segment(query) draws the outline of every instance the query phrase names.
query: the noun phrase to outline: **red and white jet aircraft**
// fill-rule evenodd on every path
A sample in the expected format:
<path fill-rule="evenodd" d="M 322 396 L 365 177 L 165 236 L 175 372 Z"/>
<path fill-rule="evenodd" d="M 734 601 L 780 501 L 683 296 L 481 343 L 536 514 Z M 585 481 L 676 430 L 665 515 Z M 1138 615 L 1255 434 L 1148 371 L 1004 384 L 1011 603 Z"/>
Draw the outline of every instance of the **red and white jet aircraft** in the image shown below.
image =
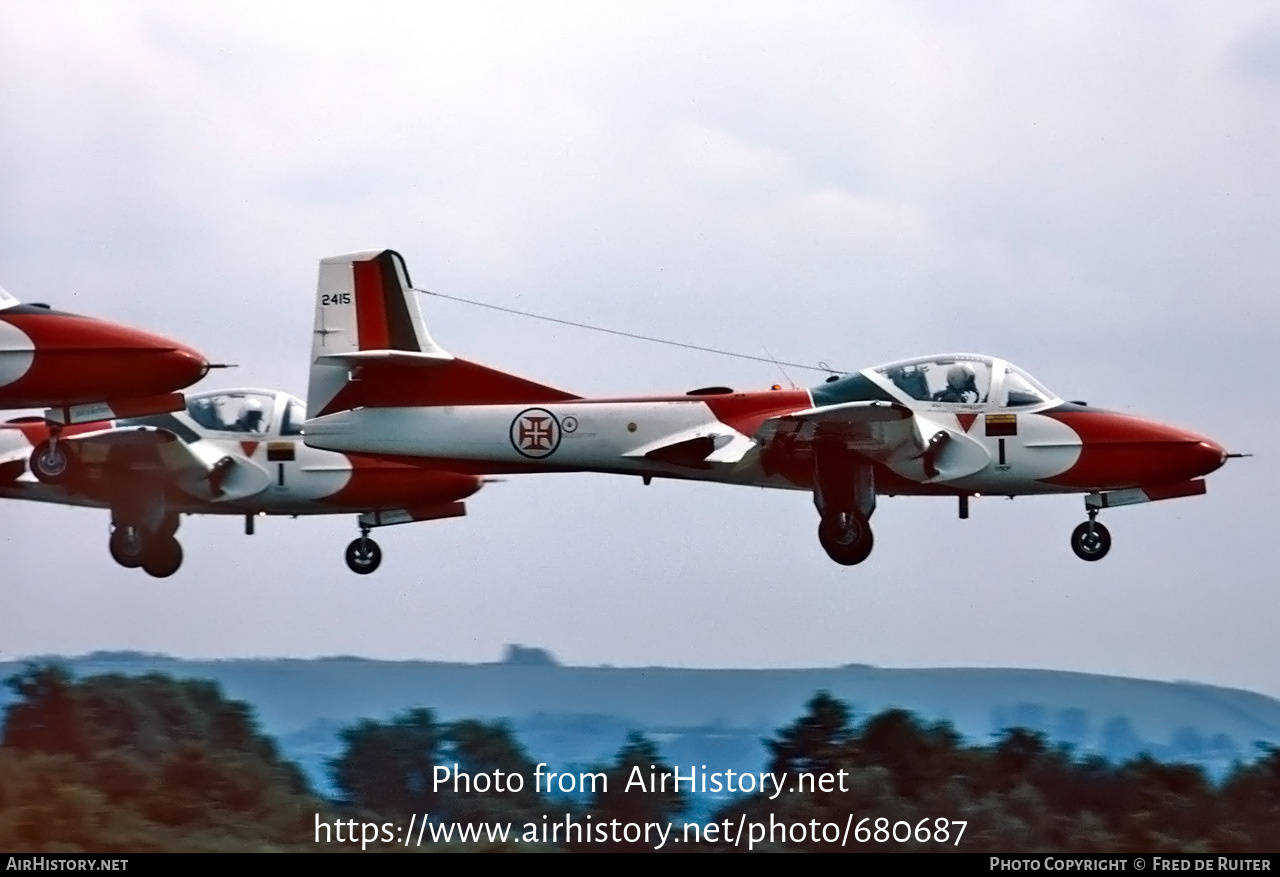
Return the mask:
<path fill-rule="evenodd" d="M 62 426 L 109 418 L 161 413 L 181 409 L 185 401 L 179 391 L 203 377 L 211 367 L 205 357 L 193 349 L 168 338 L 110 322 L 58 311 L 41 304 L 23 304 L 0 288 L 0 409 L 44 408 L 52 432 L 32 456 L 31 466 L 56 477 L 68 463 L 56 444 Z"/>
<path fill-rule="evenodd" d="M 706 387 L 681 394 L 634 398 L 588 399 L 452 356 L 429 336 L 402 257 L 392 251 L 372 251 L 324 259 L 320 263 L 305 441 L 315 447 L 413 460 L 472 475 L 557 471 L 588 471 L 701 480 L 812 491 L 820 517 L 818 539 L 833 561 L 852 566 L 868 558 L 874 541 L 869 523 L 878 495 L 938 495 L 958 498 L 960 518 L 966 517 L 972 496 L 1083 493 L 1088 520 L 1074 530 L 1070 545 L 1081 559 L 1096 561 L 1108 553 L 1112 538 L 1095 516 L 1107 507 L 1204 494 L 1204 477 L 1232 456 L 1211 439 L 1163 424 L 1063 401 L 1019 368 L 998 358 L 972 354 L 946 354 L 904 360 L 829 379 L 810 389 L 737 392 L 725 387 Z"/>
<path fill-rule="evenodd" d="M 361 535 L 347 547 L 347 566 L 361 574 L 373 572 L 381 562 L 381 549 L 367 534 L 375 527 L 465 515 L 463 499 L 480 489 L 482 478 L 422 465 L 314 449 L 302 444 L 303 403 L 284 393 L 252 388 L 192 394 L 182 412 L 67 426 L 58 445 L 68 462 L 56 475 L 28 467 L 33 447 L 41 447 L 49 437 L 50 424 L 34 416 L 0 424 L 0 497 L 108 508 L 111 512 L 110 553 L 124 567 L 140 567 L 157 578 L 174 574 L 182 563 L 182 549 L 175 537 L 181 514 L 244 515 L 247 534 L 252 533 L 255 516 L 357 513 Z"/>

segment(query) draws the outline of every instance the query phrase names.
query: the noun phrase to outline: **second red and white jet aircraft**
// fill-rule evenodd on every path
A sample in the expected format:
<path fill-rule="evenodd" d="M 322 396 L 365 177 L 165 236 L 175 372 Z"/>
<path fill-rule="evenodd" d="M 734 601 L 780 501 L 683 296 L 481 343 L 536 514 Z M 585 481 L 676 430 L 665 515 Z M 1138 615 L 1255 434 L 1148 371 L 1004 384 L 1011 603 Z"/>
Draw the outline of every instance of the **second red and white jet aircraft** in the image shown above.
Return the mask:
<path fill-rule="evenodd" d="M 368 534 L 375 527 L 465 515 L 463 499 L 481 488 L 482 478 L 429 466 L 309 448 L 302 443 L 303 403 L 286 393 L 256 389 L 232 389 L 193 394 L 181 412 L 79 424 L 65 428 L 59 447 L 68 462 L 55 477 L 29 464 L 34 450 L 48 443 L 50 424 L 38 417 L 19 418 L 0 425 L 0 497 L 104 508 L 110 511 L 109 551 L 116 562 L 160 578 L 174 574 L 182 563 L 183 553 L 176 536 L 181 514 L 244 515 L 246 532 L 252 533 L 257 515 L 356 514 L 361 535 L 347 547 L 346 560 L 352 572 L 371 574 L 381 562 L 381 550 Z"/>
<path fill-rule="evenodd" d="M 69 462 L 58 446 L 58 436 L 64 426 L 115 417 L 137 416 L 180 410 L 185 403 L 180 390 L 201 379 L 211 366 L 201 353 L 174 340 L 120 324 L 59 311 L 42 304 L 24 304 L 0 288 L 0 409 L 44 408 L 50 434 L 31 455 L 31 467 L 57 479 Z"/>
<path fill-rule="evenodd" d="M 1010 362 L 979 354 L 951 354 L 917 357 L 830 378 L 813 388 L 740 392 L 721 386 L 640 398 L 585 398 L 450 355 L 429 336 L 402 257 L 393 251 L 370 251 L 321 260 L 315 309 L 312 362 L 304 440 L 313 447 L 402 459 L 473 475 L 559 471 L 588 471 L 721 482 L 811 491 L 819 514 L 818 539 L 830 558 L 843 565 L 860 564 L 873 550 L 871 519 L 878 495 L 937 495 L 958 499 L 960 517 L 967 517 L 971 496 L 1083 493 L 1087 518 L 1071 534 L 1071 548 L 1083 560 L 1095 561 L 1108 554 L 1112 537 L 1096 517 L 1102 508 L 1204 494 L 1204 477 L 1231 456 L 1218 443 L 1184 429 L 1063 400 Z"/>

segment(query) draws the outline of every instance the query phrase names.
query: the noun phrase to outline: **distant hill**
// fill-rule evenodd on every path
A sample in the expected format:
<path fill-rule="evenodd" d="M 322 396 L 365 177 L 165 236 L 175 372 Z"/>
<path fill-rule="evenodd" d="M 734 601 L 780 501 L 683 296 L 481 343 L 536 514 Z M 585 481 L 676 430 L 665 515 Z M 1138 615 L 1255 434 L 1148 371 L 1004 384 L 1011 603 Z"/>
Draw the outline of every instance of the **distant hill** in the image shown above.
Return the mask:
<path fill-rule="evenodd" d="M 1118 761 L 1144 751 L 1159 759 L 1200 764 L 1217 777 L 1235 760 L 1254 761 L 1257 743 L 1280 744 L 1280 701 L 1247 691 L 1189 683 L 1171 683 L 1057 671 L 1004 669 L 890 669 L 867 666 L 777 670 L 720 670 L 561 666 L 541 648 L 510 647 L 504 662 L 485 664 L 372 660 L 355 657 L 190 661 L 137 653 L 100 653 L 59 660 L 80 676 L 112 672 L 136 675 L 152 672 L 218 680 L 227 695 L 253 705 L 265 731 L 278 738 L 286 754 L 301 764 L 322 792 L 328 789 L 323 760 L 338 751 L 337 731 L 360 718 L 383 719 L 412 707 L 429 706 L 443 721 L 467 717 L 508 720 L 534 759 L 559 768 L 605 762 L 617 751 L 629 730 L 642 730 L 658 741 L 669 762 L 759 771 L 766 758 L 762 740 L 796 719 L 813 693 L 825 689 L 850 705 L 859 720 L 889 707 L 904 707 L 928 721 L 948 720 L 970 743 L 985 744 L 1003 729 L 1016 725 L 1044 732 L 1053 741 Z M 0 663 L 5 678 L 20 670 L 25 662 Z M 0 707 L 13 697 L 7 689 L 0 692 Z"/>

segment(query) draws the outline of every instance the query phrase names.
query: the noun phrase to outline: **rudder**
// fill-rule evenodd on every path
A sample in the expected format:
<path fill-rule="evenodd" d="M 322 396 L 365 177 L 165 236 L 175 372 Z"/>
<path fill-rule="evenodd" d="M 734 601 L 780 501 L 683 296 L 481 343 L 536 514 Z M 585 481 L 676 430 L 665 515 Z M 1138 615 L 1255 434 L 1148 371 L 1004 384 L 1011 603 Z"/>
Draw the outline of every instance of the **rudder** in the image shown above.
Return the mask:
<path fill-rule="evenodd" d="M 319 271 L 307 408 L 308 418 L 358 407 L 387 407 L 519 403 L 545 403 L 578 399 L 576 395 L 454 357 L 436 344 L 427 331 L 416 290 L 411 285 L 403 257 L 393 250 L 374 250 L 321 259 Z"/>
<path fill-rule="evenodd" d="M 358 354 L 368 351 L 398 351 L 427 358 L 448 360 L 452 357 L 434 342 L 427 331 L 416 293 L 411 284 L 403 256 L 392 250 L 371 250 L 321 259 L 319 269 L 313 335 L 312 362 L 307 401 L 308 416 L 315 416 L 346 384 L 354 364 L 363 358 Z"/>

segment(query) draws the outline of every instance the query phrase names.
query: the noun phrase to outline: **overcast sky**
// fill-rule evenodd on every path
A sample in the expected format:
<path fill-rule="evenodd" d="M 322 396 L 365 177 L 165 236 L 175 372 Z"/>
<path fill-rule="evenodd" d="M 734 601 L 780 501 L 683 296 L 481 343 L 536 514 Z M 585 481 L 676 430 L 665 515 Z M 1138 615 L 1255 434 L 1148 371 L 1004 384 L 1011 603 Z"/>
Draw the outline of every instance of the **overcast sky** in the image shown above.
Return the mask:
<path fill-rule="evenodd" d="M 497 4 L 0 3 L 0 284 L 19 297 L 168 333 L 238 367 L 196 386 L 271 386 L 304 395 L 317 259 L 370 246 L 399 249 L 419 287 L 639 333 L 850 370 L 938 350 L 972 350 L 1012 359 L 1062 396 L 1182 425 L 1254 456 L 1210 475 L 1208 496 L 1107 511 L 1115 548 L 1102 563 L 1077 561 L 1067 537 L 1084 515 L 1080 496 L 977 500 L 966 522 L 945 499 L 881 499 L 872 559 L 852 569 L 829 562 L 816 540 L 817 517 L 808 494 L 591 475 L 536 475 L 489 485 L 469 501 L 468 518 L 380 530 L 384 567 L 371 577 L 349 574 L 340 553 L 356 532 L 353 516 L 265 520 L 249 539 L 236 518 L 184 518 L 184 569 L 162 581 L 109 560 L 105 511 L 0 501 L 0 658 L 121 648 L 203 657 L 355 655 L 487 662 L 510 641 L 546 647 L 573 664 L 784 667 L 830 665 L 1039 667 L 1226 684 L 1280 696 L 1276 570 L 1280 304 L 1280 18 L 1273 3 L 501 3 Z M 432 298 L 424 302 L 432 335 L 448 351 L 585 395 L 674 392 L 714 383 L 756 389 L 783 379 L 775 367 L 558 327 Z M 816 384 L 821 373 L 790 371 L 797 383 Z"/>

